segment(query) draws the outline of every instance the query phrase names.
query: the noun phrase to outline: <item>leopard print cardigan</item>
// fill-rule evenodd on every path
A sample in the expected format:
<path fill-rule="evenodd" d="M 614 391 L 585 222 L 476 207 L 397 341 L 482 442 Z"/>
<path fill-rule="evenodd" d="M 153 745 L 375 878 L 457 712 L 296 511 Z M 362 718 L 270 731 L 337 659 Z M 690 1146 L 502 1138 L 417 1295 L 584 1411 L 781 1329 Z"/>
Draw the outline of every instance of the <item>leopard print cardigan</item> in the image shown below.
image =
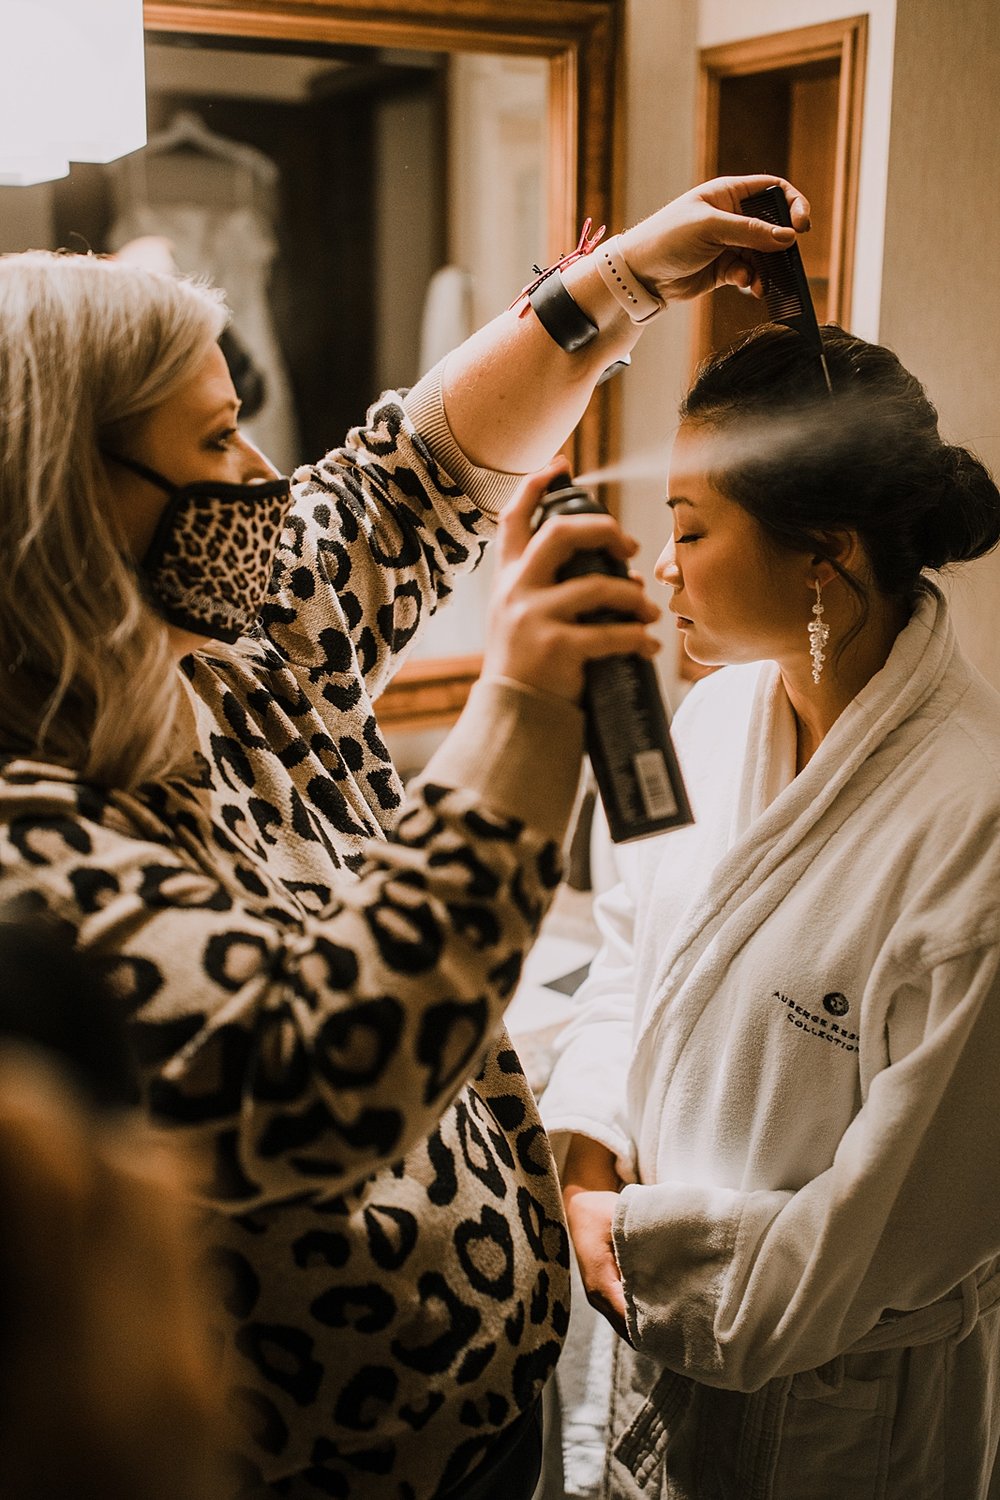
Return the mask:
<path fill-rule="evenodd" d="M 497 1434 L 534 1401 L 556 1360 L 569 1316 L 568 1242 L 548 1143 L 501 1016 L 560 874 L 558 846 L 572 802 L 582 738 L 579 710 L 505 683 L 480 684 L 456 732 L 404 799 L 371 705 L 425 618 L 477 560 L 493 523 L 437 461 L 397 397 L 384 398 L 344 447 L 296 477 L 296 496 L 258 632 L 229 651 L 189 659 L 194 728 L 188 762 L 132 796 L 83 784 L 66 768 L 12 760 L 0 772 L 0 896 L 70 925 L 129 1009 L 153 1118 L 193 1143 L 203 1159 L 205 1268 L 213 1279 L 220 1364 L 237 1435 L 235 1492 L 423 1500 L 461 1480 Z"/>

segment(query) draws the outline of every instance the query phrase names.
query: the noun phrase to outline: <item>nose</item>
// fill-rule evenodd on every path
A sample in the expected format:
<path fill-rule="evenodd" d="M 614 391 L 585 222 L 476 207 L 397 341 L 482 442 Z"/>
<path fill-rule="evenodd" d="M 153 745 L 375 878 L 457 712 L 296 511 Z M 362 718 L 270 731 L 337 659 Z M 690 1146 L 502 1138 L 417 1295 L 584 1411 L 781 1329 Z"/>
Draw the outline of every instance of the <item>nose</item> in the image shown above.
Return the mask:
<path fill-rule="evenodd" d="M 670 537 L 662 550 L 654 568 L 654 575 L 658 582 L 669 587 L 679 587 L 681 582 L 681 575 L 677 560 L 676 547 L 673 537 Z"/>
<path fill-rule="evenodd" d="M 271 462 L 241 431 L 239 437 L 243 452 L 243 482 L 268 481 L 281 477 L 279 471 Z"/>

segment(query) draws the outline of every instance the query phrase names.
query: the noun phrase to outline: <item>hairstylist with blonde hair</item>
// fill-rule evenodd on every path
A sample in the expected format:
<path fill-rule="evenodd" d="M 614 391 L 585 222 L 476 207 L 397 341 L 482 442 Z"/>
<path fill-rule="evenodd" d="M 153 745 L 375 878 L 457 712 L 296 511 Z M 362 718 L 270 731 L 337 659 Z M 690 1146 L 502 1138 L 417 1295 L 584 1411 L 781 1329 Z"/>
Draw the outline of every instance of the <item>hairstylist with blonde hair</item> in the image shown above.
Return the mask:
<path fill-rule="evenodd" d="M 0 538 L 6 563 L 0 599 L 1 893 L 70 924 L 132 1016 L 151 1115 L 202 1149 L 207 1259 L 217 1278 L 221 1371 L 238 1435 L 240 1494 L 414 1496 L 530 1493 L 538 1458 L 537 1396 L 558 1354 L 567 1316 L 567 1244 L 556 1178 L 530 1093 L 501 1026 L 503 1010 L 553 890 L 580 762 L 582 664 L 594 656 L 656 649 L 647 627 L 656 612 L 634 579 L 555 581 L 561 564 L 580 546 L 634 550 L 610 516 L 530 530 L 530 513 L 552 467 L 525 481 L 572 431 L 601 373 L 631 348 L 650 309 L 726 282 L 750 284 L 746 247 L 775 248 L 793 235 L 739 215 L 739 198 L 770 179 L 719 180 L 684 196 L 611 243 L 612 260 L 583 256 L 463 345 L 406 396 L 385 395 L 346 442 L 288 483 L 240 436 L 233 386 L 216 342 L 226 317 L 213 293 L 123 264 L 29 253 L 0 261 Z M 477 561 L 507 500 L 483 676 L 453 734 L 404 797 L 371 708 L 424 621 Z M 615 626 L 577 623 L 598 608 L 628 617 Z M 787 187 L 798 229 L 808 209 Z"/>

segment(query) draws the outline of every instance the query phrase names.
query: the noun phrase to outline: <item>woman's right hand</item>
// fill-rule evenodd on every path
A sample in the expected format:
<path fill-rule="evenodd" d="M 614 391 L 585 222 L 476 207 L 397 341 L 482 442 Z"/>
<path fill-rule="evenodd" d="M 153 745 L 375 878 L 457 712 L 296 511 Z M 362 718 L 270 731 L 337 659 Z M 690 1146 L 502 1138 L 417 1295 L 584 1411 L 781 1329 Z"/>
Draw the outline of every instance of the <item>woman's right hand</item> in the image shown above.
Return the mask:
<path fill-rule="evenodd" d="M 621 1183 L 616 1170 L 614 1155 L 608 1148 L 586 1136 L 573 1135 L 562 1174 L 563 1196 L 568 1225 L 588 1302 L 607 1319 L 618 1335 L 629 1342 L 623 1286 L 614 1247 L 612 1229 Z"/>
<path fill-rule="evenodd" d="M 642 580 L 634 574 L 624 578 L 597 574 L 557 581 L 558 571 L 578 549 L 604 549 L 625 563 L 638 549 L 610 514 L 594 514 L 552 518 L 533 534 L 530 522 L 550 480 L 562 474 L 569 481 L 565 460 L 560 458 L 527 479 L 501 518 L 496 550 L 498 557 L 489 613 L 482 678 L 505 677 L 576 702 L 583 689 L 585 661 L 632 652 L 651 658 L 661 647 L 648 628 L 662 613 L 646 594 Z M 613 610 L 633 618 L 613 623 L 580 623 L 579 616 L 600 610 Z"/>
<path fill-rule="evenodd" d="M 664 301 L 690 299 L 730 283 L 761 298 L 765 288 L 751 256 L 753 251 L 765 253 L 786 249 L 810 226 L 809 202 L 790 182 L 766 173 L 744 177 L 717 177 L 690 190 L 621 235 L 621 251 L 631 271 Z M 788 202 L 792 227 L 782 227 L 741 213 L 741 201 L 771 185 L 781 186 Z"/>

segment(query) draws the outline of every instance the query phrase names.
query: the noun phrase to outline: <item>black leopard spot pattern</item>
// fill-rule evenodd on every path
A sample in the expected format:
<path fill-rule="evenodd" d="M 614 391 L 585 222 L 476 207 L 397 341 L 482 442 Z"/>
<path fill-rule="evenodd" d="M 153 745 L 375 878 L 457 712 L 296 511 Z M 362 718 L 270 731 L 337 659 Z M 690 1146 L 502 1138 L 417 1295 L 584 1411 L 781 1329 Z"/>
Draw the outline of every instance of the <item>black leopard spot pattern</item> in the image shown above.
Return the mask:
<path fill-rule="evenodd" d="M 204 1274 L 213 1299 L 221 1374 L 239 1441 L 233 1472 L 291 1495 L 420 1500 L 459 1480 L 548 1379 L 566 1329 L 570 1267 L 559 1190 L 532 1096 L 498 1018 L 560 873 L 556 848 L 466 793 L 428 783 L 406 804 L 371 705 L 420 626 L 450 592 L 457 571 L 475 566 L 492 526 L 439 467 L 395 400 L 385 400 L 344 449 L 299 474 L 259 629 L 230 653 L 189 659 L 199 738 L 178 773 L 130 797 L 80 785 L 62 769 L 10 762 L 0 777 L 0 894 L 70 925 L 95 955 L 132 1020 L 151 1109 L 198 1145 L 203 1163 Z"/>
<path fill-rule="evenodd" d="M 268 484 L 249 504 L 243 496 L 234 499 L 226 486 L 191 489 L 185 498 L 169 500 L 143 564 L 170 619 L 197 632 L 202 621 L 223 640 L 233 641 L 239 634 L 247 600 L 260 588 L 260 557 L 270 551 L 289 507 L 288 488 Z"/>

